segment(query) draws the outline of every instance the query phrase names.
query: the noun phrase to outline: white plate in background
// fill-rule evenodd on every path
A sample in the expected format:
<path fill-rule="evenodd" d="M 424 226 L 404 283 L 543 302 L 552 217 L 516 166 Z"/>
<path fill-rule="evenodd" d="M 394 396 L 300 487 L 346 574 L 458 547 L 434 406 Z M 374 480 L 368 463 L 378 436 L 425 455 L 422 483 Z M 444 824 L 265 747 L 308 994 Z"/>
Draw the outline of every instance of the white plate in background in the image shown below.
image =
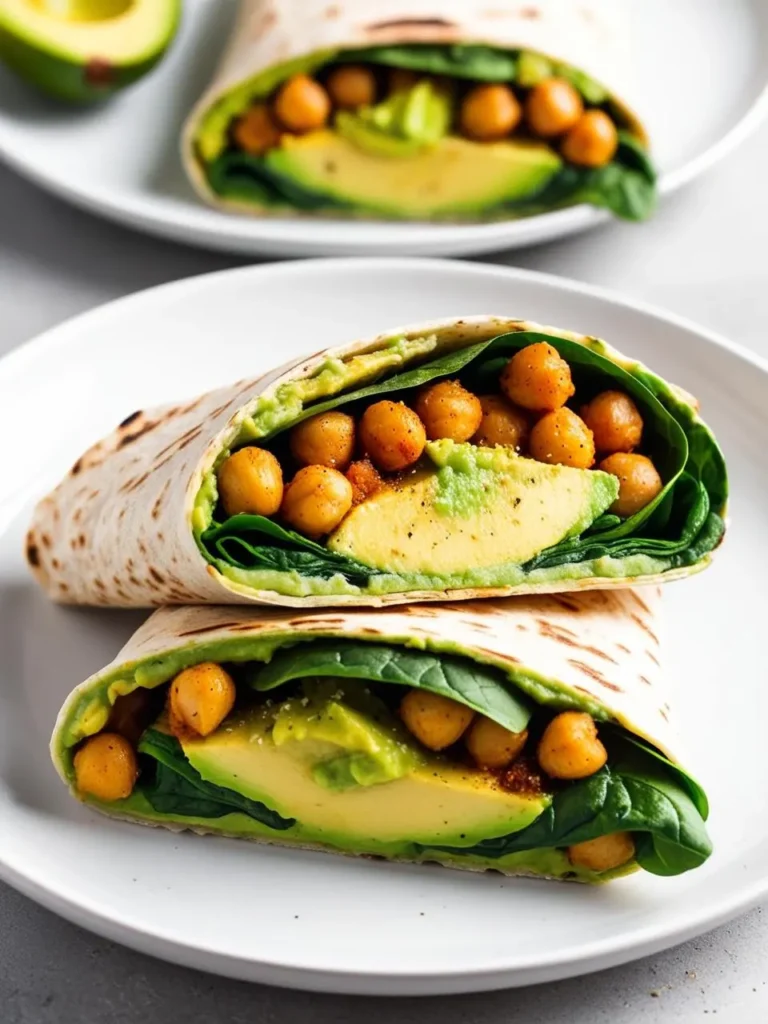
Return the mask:
<path fill-rule="evenodd" d="M 287 256 L 342 255 L 469 255 L 534 244 L 576 232 L 601 222 L 608 215 L 585 206 L 520 220 L 481 225 L 442 225 L 243 217 L 209 209 L 198 200 L 185 178 L 177 150 L 182 121 L 209 81 L 227 35 L 236 5 L 234 0 L 187 0 L 181 34 L 159 69 L 140 84 L 105 105 L 83 110 L 62 107 L 39 96 L 0 67 L 0 157 L 39 185 L 95 213 L 151 233 L 186 242 L 252 255 Z M 630 5 L 639 102 L 646 114 L 664 195 L 686 183 L 720 159 L 756 127 L 768 107 L 768 7 L 763 0 L 615 0 Z"/>
<path fill-rule="evenodd" d="M 285 264 L 244 269 L 178 282 L 112 303 L 56 328 L 0 361 L 0 436 L 7 438 L 0 482 L 0 674 L 0 878 L 84 927 L 145 952 L 198 968 L 252 980 L 330 991 L 382 994 L 450 993 L 528 984 L 597 970 L 657 951 L 712 928 L 768 893 L 768 759 L 764 758 L 768 694 L 763 667 L 768 598 L 762 567 L 768 565 L 767 449 L 768 365 L 690 324 L 566 280 L 501 268 L 441 261 L 352 259 Z M 667 668 L 678 685 L 675 709 L 691 767 L 709 791 L 714 855 L 701 869 L 669 880 L 642 873 L 600 888 L 351 859 L 150 829 L 108 820 L 71 799 L 50 764 L 47 745 L 57 710 L 70 689 L 108 662 L 142 619 L 142 614 L 65 608 L 50 604 L 27 575 L 21 549 L 32 501 L 53 484 L 88 444 L 134 409 L 184 396 L 265 370 L 277 360 L 420 320 L 484 312 L 531 319 L 603 337 L 696 394 L 726 450 L 731 474 L 733 527 L 711 570 L 667 588 Z"/>

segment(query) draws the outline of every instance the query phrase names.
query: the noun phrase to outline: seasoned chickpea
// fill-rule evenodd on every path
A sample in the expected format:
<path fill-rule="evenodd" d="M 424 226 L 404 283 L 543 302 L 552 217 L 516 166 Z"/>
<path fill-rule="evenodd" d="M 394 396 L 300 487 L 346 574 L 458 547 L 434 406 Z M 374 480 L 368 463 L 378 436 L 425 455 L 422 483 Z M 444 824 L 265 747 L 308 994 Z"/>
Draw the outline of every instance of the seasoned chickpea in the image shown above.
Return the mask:
<path fill-rule="evenodd" d="M 597 468 L 619 478 L 619 496 L 610 508 L 610 512 L 623 517 L 629 517 L 643 508 L 660 493 L 663 487 L 661 478 L 651 460 L 645 456 L 637 454 L 615 453 L 602 461 Z"/>
<path fill-rule="evenodd" d="M 131 795 L 138 775 L 137 759 L 133 748 L 126 738 L 116 733 L 104 732 L 87 739 L 78 750 L 74 757 L 75 778 L 77 787 L 81 793 L 90 795 L 100 800 L 108 802 L 124 799 Z"/>
<path fill-rule="evenodd" d="M 470 138 L 480 141 L 492 141 L 502 139 L 511 133 L 518 125 L 522 114 L 520 105 L 514 93 L 508 86 L 501 84 L 488 84 L 474 87 L 466 96 L 461 105 L 459 118 L 462 132 Z"/>
<path fill-rule="evenodd" d="M 277 146 L 280 140 L 280 130 L 265 104 L 255 104 L 242 117 L 238 119 L 233 128 L 233 138 L 236 143 L 244 152 L 254 155 L 260 155 L 268 150 Z"/>
<path fill-rule="evenodd" d="M 311 538 L 317 538 L 333 530 L 341 521 L 352 506 L 353 496 L 352 486 L 345 476 L 337 470 L 321 465 L 312 465 L 301 468 L 286 487 L 281 512 L 284 519 L 297 530 Z"/>
<path fill-rule="evenodd" d="M 550 777 L 564 779 L 581 779 L 592 775 L 606 764 L 607 753 L 597 734 L 595 722 L 589 714 L 575 711 L 566 711 L 559 714 L 549 722 L 539 743 L 537 754 L 540 766 Z"/>
<path fill-rule="evenodd" d="M 613 834 L 576 844 L 568 847 L 568 857 L 573 865 L 597 872 L 604 872 L 618 867 L 626 863 L 635 856 L 635 844 L 630 833 L 626 832 L 618 832 Z"/>
<path fill-rule="evenodd" d="M 148 723 L 148 717 L 151 712 L 151 694 L 147 689 L 137 688 L 128 694 L 118 697 L 112 707 L 106 728 L 110 732 L 117 733 L 129 740 L 133 745 L 137 745 L 141 735 Z"/>
<path fill-rule="evenodd" d="M 432 440 L 448 438 L 460 443 L 469 440 L 477 430 L 482 418 L 482 408 L 479 398 L 463 387 L 459 381 L 444 380 L 429 386 L 420 392 L 415 405 L 415 410 L 422 421 L 428 438 Z"/>
<path fill-rule="evenodd" d="M 331 102 L 327 92 L 318 82 L 305 75 L 296 75 L 288 80 L 280 89 L 275 100 L 275 113 L 282 124 L 292 131 L 300 133 L 320 129 L 327 123 L 331 110 Z"/>
<path fill-rule="evenodd" d="M 489 395 L 480 398 L 482 417 L 479 427 L 472 439 L 475 444 L 489 446 L 508 446 L 519 452 L 525 451 L 530 431 L 529 415 L 499 396 Z"/>
<path fill-rule="evenodd" d="M 369 459 L 365 458 L 351 463 L 345 475 L 352 487 L 353 495 L 353 505 L 358 505 L 386 486 L 380 475 Z"/>
<path fill-rule="evenodd" d="M 484 716 L 478 716 L 474 721 L 465 736 L 464 741 L 467 749 L 474 760 L 480 767 L 493 769 L 504 768 L 513 762 L 522 752 L 528 737 L 527 729 L 520 732 L 513 732 Z"/>
<path fill-rule="evenodd" d="M 205 737 L 216 730 L 232 709 L 236 695 L 235 683 L 227 671 L 215 662 L 204 662 L 181 671 L 172 681 L 169 693 L 169 716 L 172 732 L 188 730 Z"/>
<path fill-rule="evenodd" d="M 558 78 L 549 78 L 536 85 L 528 95 L 525 104 L 525 115 L 528 125 L 536 135 L 546 138 L 551 138 L 563 134 L 575 125 L 583 113 L 584 108 L 580 94 L 568 81 Z"/>
<path fill-rule="evenodd" d="M 564 405 L 575 392 L 570 367 L 553 346 L 545 342 L 536 342 L 518 351 L 509 361 L 502 372 L 500 379 L 501 389 L 510 401 L 525 409 L 541 413 L 553 411 Z"/>
<path fill-rule="evenodd" d="M 359 426 L 359 434 L 363 448 L 372 461 L 380 470 L 392 472 L 404 469 L 416 462 L 422 453 L 426 442 L 426 434 L 424 426 L 416 413 L 401 402 L 382 400 L 368 407 L 362 417 Z"/>
<path fill-rule="evenodd" d="M 272 453 L 253 445 L 239 450 L 225 460 L 219 468 L 217 475 L 219 496 L 228 517 L 242 513 L 266 516 L 274 515 L 280 507 L 283 495 L 283 481 L 282 470 L 278 461 Z"/>
<path fill-rule="evenodd" d="M 411 689 L 400 704 L 400 715 L 407 728 L 424 746 L 435 751 L 445 749 L 460 739 L 470 724 L 475 713 L 464 705 L 450 699 L 427 691 Z"/>
<path fill-rule="evenodd" d="M 338 411 L 332 411 L 316 415 L 300 423 L 290 431 L 290 451 L 298 463 L 305 465 L 322 465 L 342 470 L 348 467 L 354 454 L 355 438 L 355 424 L 351 415 Z"/>
<path fill-rule="evenodd" d="M 609 390 L 599 394 L 581 409 L 582 417 L 593 434 L 597 450 L 606 453 L 629 452 L 640 444 L 643 430 L 643 420 L 633 400 L 624 392 Z"/>
<path fill-rule="evenodd" d="M 533 427 L 530 435 L 529 448 L 531 456 L 540 462 L 570 466 L 575 468 L 586 469 L 593 465 L 595 457 L 595 446 L 592 433 L 581 418 L 568 408 L 563 407 L 542 417 Z"/>
<path fill-rule="evenodd" d="M 564 158 L 577 165 L 596 168 L 608 164 L 615 154 L 618 146 L 618 132 L 611 118 L 601 110 L 592 109 L 585 112 L 578 121 L 567 133 L 561 147 Z"/>
<path fill-rule="evenodd" d="M 333 70 L 327 79 L 327 88 L 333 102 L 338 107 L 346 109 L 353 109 L 361 106 L 374 104 L 376 97 L 376 79 L 371 69 L 364 66 L 351 64 L 341 66 Z"/>

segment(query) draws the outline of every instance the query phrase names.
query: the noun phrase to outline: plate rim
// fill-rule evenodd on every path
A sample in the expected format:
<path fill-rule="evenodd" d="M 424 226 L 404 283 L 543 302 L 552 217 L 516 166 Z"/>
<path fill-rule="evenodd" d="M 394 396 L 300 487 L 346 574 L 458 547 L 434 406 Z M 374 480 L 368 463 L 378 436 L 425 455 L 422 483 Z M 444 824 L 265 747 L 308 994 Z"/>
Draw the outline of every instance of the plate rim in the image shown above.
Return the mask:
<path fill-rule="evenodd" d="M 108 187 L 81 188 L 30 162 L 4 137 L 0 118 L 0 161 L 41 189 L 82 211 L 139 232 L 210 250 L 251 255 L 309 257 L 329 254 L 396 255 L 400 246 L 406 244 L 413 255 L 435 256 L 467 256 L 540 244 L 591 229 L 612 220 L 610 213 L 584 204 L 523 219 L 477 224 L 386 223 L 389 228 L 419 229 L 414 238 L 406 240 L 396 237 L 376 239 L 373 243 L 356 240 L 334 243 L 327 235 L 299 240 L 281 237 L 282 218 L 228 215 L 229 221 L 208 219 L 216 211 L 199 200 L 177 209 L 166 201 L 161 211 L 155 208 L 157 200 L 139 195 L 116 198 Z M 736 123 L 718 140 L 675 170 L 659 176 L 659 195 L 664 198 L 704 174 L 748 139 L 768 116 L 768 63 L 761 89 Z M 505 237 L 513 224 L 519 229 L 513 237 Z M 431 229 L 438 228 L 440 236 L 430 238 Z M 301 218 L 288 218 L 291 224 L 302 223 Z"/>
<path fill-rule="evenodd" d="M 100 935 L 163 959 L 228 976 L 315 991 L 402 995 L 451 993 L 492 990 L 572 977 L 635 960 L 700 935 L 753 906 L 768 893 L 768 873 L 686 917 L 684 923 L 650 924 L 588 943 L 570 955 L 535 956 L 486 962 L 482 967 L 454 970 L 390 969 L 303 966 L 297 962 L 242 957 L 196 942 L 183 941 L 161 928 L 149 927 L 78 897 L 70 885 L 53 883 L 19 867 L 18 857 L 8 857 L 0 847 L 0 879 L 52 911 Z M 446 259 L 407 257 L 342 257 L 333 259 L 315 259 L 233 268 L 186 278 L 135 292 L 70 318 L 23 343 L 0 360 L 0 383 L 33 359 L 66 346 L 79 331 L 97 329 L 100 321 L 118 314 L 127 305 L 137 306 L 142 314 L 169 297 L 173 302 L 202 284 L 215 288 L 218 279 L 290 277 L 318 273 L 339 274 L 426 270 L 463 276 L 512 280 L 584 296 L 649 317 L 696 335 L 697 341 L 725 351 L 768 376 L 768 359 L 684 316 L 668 312 L 654 304 L 623 296 L 615 291 L 552 274 L 509 267 L 459 262 Z"/>

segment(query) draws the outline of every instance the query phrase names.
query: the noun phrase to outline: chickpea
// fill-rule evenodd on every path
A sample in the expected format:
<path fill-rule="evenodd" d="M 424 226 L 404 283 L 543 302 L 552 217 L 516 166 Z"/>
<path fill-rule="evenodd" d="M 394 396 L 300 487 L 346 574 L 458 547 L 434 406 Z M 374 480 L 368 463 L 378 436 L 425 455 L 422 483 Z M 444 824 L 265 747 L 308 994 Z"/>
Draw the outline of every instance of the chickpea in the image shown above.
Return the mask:
<path fill-rule="evenodd" d="M 361 106 L 372 105 L 376 98 L 376 79 L 371 69 L 363 66 L 350 64 L 341 66 L 333 70 L 327 79 L 327 88 L 333 102 L 338 107 L 346 109 L 353 109 Z"/>
<path fill-rule="evenodd" d="M 416 413 L 401 402 L 382 400 L 368 407 L 360 420 L 359 431 L 362 447 L 379 470 L 392 472 L 404 469 L 416 462 L 422 453 L 426 442 L 426 434 L 424 426 Z"/>
<path fill-rule="evenodd" d="M 171 729 L 174 733 L 190 730 L 201 736 L 206 736 L 215 731 L 232 709 L 236 695 L 235 683 L 229 673 L 215 662 L 204 662 L 181 671 L 172 681 L 169 692 L 169 714 Z"/>
<path fill-rule="evenodd" d="M 474 760 L 480 767 L 494 769 L 505 768 L 521 754 L 528 737 L 527 729 L 517 733 L 509 730 L 483 715 L 475 718 L 464 739 L 467 749 Z"/>
<path fill-rule="evenodd" d="M 525 104 L 525 114 L 528 125 L 535 134 L 544 138 L 551 138 L 563 134 L 574 126 L 583 114 L 583 102 L 577 90 L 566 80 L 558 78 L 549 78 L 536 85 L 528 95 Z"/>
<path fill-rule="evenodd" d="M 335 529 L 353 505 L 353 487 L 343 474 L 336 470 L 322 465 L 311 465 L 300 469 L 286 488 L 281 510 L 281 514 L 287 523 L 310 538 L 317 538 Z"/>
<path fill-rule="evenodd" d="M 474 712 L 464 705 L 445 697 L 430 692 L 412 688 L 400 703 L 400 715 L 408 730 L 425 746 L 429 749 L 437 751 L 448 747 L 459 740 L 470 724 L 474 716 Z"/>
<path fill-rule="evenodd" d="M 305 465 L 321 465 L 343 470 L 348 467 L 354 454 L 355 438 L 355 425 L 353 417 L 340 411 L 332 411 L 316 415 L 300 423 L 290 431 L 290 451 L 298 463 Z"/>
<path fill-rule="evenodd" d="M 151 712 L 151 696 L 148 690 L 141 688 L 137 688 L 128 694 L 118 697 L 112 707 L 107 724 L 108 731 L 120 734 L 135 746 L 139 741 L 141 734 L 149 723 L 148 719 Z"/>
<path fill-rule="evenodd" d="M 585 112 L 564 138 L 562 145 L 562 153 L 566 160 L 577 165 L 596 168 L 609 163 L 615 154 L 618 146 L 618 132 L 610 117 L 601 110 L 592 109 Z"/>
<path fill-rule="evenodd" d="M 225 460 L 219 468 L 217 476 L 219 493 L 226 515 L 231 516 L 243 513 L 266 516 L 274 515 L 279 510 L 283 495 L 283 481 L 282 470 L 278 461 L 272 453 L 253 445 L 239 450 Z"/>
<path fill-rule="evenodd" d="M 386 486 L 380 475 L 368 458 L 351 463 L 345 475 L 352 487 L 353 495 L 353 505 L 358 505 Z"/>
<path fill-rule="evenodd" d="M 621 452 L 629 452 L 640 444 L 643 428 L 643 421 L 639 411 L 631 398 L 623 392 L 609 390 L 599 394 L 588 403 L 581 411 L 583 419 L 593 434 L 597 450 L 608 453 Z"/>
<path fill-rule="evenodd" d="M 619 496 L 610 508 L 610 512 L 623 517 L 629 517 L 643 508 L 659 494 L 663 487 L 661 478 L 651 460 L 643 455 L 618 452 L 608 457 L 599 464 L 598 468 L 619 478 Z"/>
<path fill-rule="evenodd" d="M 74 755 L 75 780 L 79 791 L 106 802 L 110 802 L 130 797 L 138 775 L 137 759 L 133 748 L 126 738 L 116 733 L 102 732 L 86 740 Z"/>
<path fill-rule="evenodd" d="M 459 381 L 444 380 L 429 386 L 420 392 L 415 404 L 415 411 L 423 422 L 428 439 L 448 438 L 460 443 L 469 440 L 477 430 L 482 418 L 482 409 L 480 401 L 476 396 L 463 387 Z"/>
<path fill-rule="evenodd" d="M 635 844 L 630 833 L 626 832 L 618 832 L 613 834 L 576 844 L 568 847 L 568 857 L 573 865 L 597 872 L 604 872 L 618 867 L 628 862 L 635 854 Z"/>
<path fill-rule="evenodd" d="M 233 138 L 238 147 L 248 154 L 260 155 L 277 146 L 280 140 L 280 130 L 265 104 L 256 104 L 249 109 L 235 124 L 233 128 Z"/>
<path fill-rule="evenodd" d="M 518 351 L 509 361 L 502 372 L 500 379 L 501 389 L 509 400 L 522 408 L 541 413 L 553 411 L 564 405 L 575 392 L 570 367 L 553 346 L 545 342 L 536 342 Z"/>
<path fill-rule="evenodd" d="M 307 132 L 319 129 L 325 126 L 331 113 L 331 102 L 327 92 L 318 82 L 305 75 L 296 75 L 286 81 L 280 89 L 275 100 L 275 112 L 281 123 L 290 130 L 296 132 Z"/>
<path fill-rule="evenodd" d="M 581 469 L 588 469 L 593 465 L 595 457 L 595 447 L 592 433 L 580 417 L 566 406 L 542 417 L 531 430 L 529 447 L 531 456 L 540 462 L 563 465 Z"/>
<path fill-rule="evenodd" d="M 540 740 L 537 753 L 540 766 L 550 777 L 564 779 L 581 779 L 592 775 L 606 764 L 607 753 L 597 734 L 595 722 L 589 714 L 575 711 L 566 711 L 559 714 L 549 722 Z"/>
<path fill-rule="evenodd" d="M 522 114 L 520 105 L 514 93 L 508 86 L 501 84 L 476 85 L 465 97 L 461 105 L 459 118 L 462 132 L 470 138 L 479 141 L 492 141 L 502 139 L 511 133 L 519 124 Z"/>
<path fill-rule="evenodd" d="M 521 452 L 526 448 L 530 431 L 529 417 L 526 413 L 499 396 L 489 395 L 480 398 L 482 417 L 479 428 L 472 439 L 475 444 L 490 446 L 500 445 L 513 448 L 516 452 Z"/>

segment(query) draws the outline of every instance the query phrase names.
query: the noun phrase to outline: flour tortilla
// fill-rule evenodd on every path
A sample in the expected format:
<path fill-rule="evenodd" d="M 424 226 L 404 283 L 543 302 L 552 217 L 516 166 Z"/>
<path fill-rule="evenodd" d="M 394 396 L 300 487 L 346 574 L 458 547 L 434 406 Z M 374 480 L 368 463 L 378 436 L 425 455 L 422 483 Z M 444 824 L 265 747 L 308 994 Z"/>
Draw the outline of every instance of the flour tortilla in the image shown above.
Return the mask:
<path fill-rule="evenodd" d="M 539 595 L 520 598 L 419 605 L 402 608 L 292 611 L 272 608 L 191 607 L 159 609 L 144 623 L 110 664 L 74 689 L 58 716 L 51 743 L 52 757 L 64 781 L 73 784 L 72 753 L 77 742 L 105 727 L 109 705 L 136 685 L 133 672 L 160 657 L 177 651 L 198 655 L 190 660 L 205 661 L 207 645 L 230 642 L 241 647 L 248 638 L 284 637 L 291 644 L 311 638 L 329 637 L 376 642 L 399 642 L 431 650 L 457 653 L 504 670 L 526 670 L 582 701 L 592 701 L 610 713 L 612 719 L 674 760 L 680 756 L 679 742 L 670 719 L 668 683 L 661 670 L 660 587 L 648 587 L 639 592 L 631 589 L 572 595 Z M 161 685 L 168 680 L 153 676 L 153 685 Z M 88 728 L 75 728 L 77 722 L 88 722 Z"/>
<path fill-rule="evenodd" d="M 532 322 L 489 316 L 436 321 L 388 331 L 374 338 L 319 352 L 264 374 L 171 406 L 134 413 L 77 460 L 65 479 L 38 505 L 26 541 L 26 558 L 36 579 L 51 598 L 62 603 L 131 607 L 210 603 L 257 603 L 299 607 L 342 605 L 382 606 L 390 604 L 502 596 L 539 592 L 619 588 L 628 585 L 627 578 L 589 577 L 507 587 L 415 591 L 378 595 L 285 596 L 269 590 L 255 590 L 226 577 L 206 561 L 193 535 L 192 516 L 198 491 L 221 450 L 228 448 L 260 399 L 269 399 L 282 384 L 308 376 L 333 359 L 345 363 L 357 355 L 391 349 L 393 337 L 434 339 L 429 359 L 509 332 L 537 331 L 599 348 L 602 355 L 631 372 L 644 368 L 596 339 Z M 708 555 L 700 562 L 655 576 L 633 577 L 632 586 L 681 578 L 699 570 L 710 560 Z M 688 406 L 691 420 L 698 419 L 694 400 L 678 390 L 679 399 Z M 399 372 L 408 365 L 405 360 L 389 372 Z"/>
<path fill-rule="evenodd" d="M 230 210 L 262 214 L 269 211 L 254 202 L 245 203 L 221 198 L 211 189 L 195 150 L 195 133 L 208 111 L 231 91 L 270 68 L 315 52 L 403 44 L 483 44 L 502 48 L 530 50 L 579 69 L 604 86 L 640 140 L 648 140 L 642 122 L 629 103 L 635 89 L 632 83 L 627 8 L 621 0 L 491 0 L 486 4 L 464 0 L 383 0 L 243 0 L 230 41 L 211 85 L 190 114 L 182 135 L 182 159 L 190 180 L 205 202 Z"/>

